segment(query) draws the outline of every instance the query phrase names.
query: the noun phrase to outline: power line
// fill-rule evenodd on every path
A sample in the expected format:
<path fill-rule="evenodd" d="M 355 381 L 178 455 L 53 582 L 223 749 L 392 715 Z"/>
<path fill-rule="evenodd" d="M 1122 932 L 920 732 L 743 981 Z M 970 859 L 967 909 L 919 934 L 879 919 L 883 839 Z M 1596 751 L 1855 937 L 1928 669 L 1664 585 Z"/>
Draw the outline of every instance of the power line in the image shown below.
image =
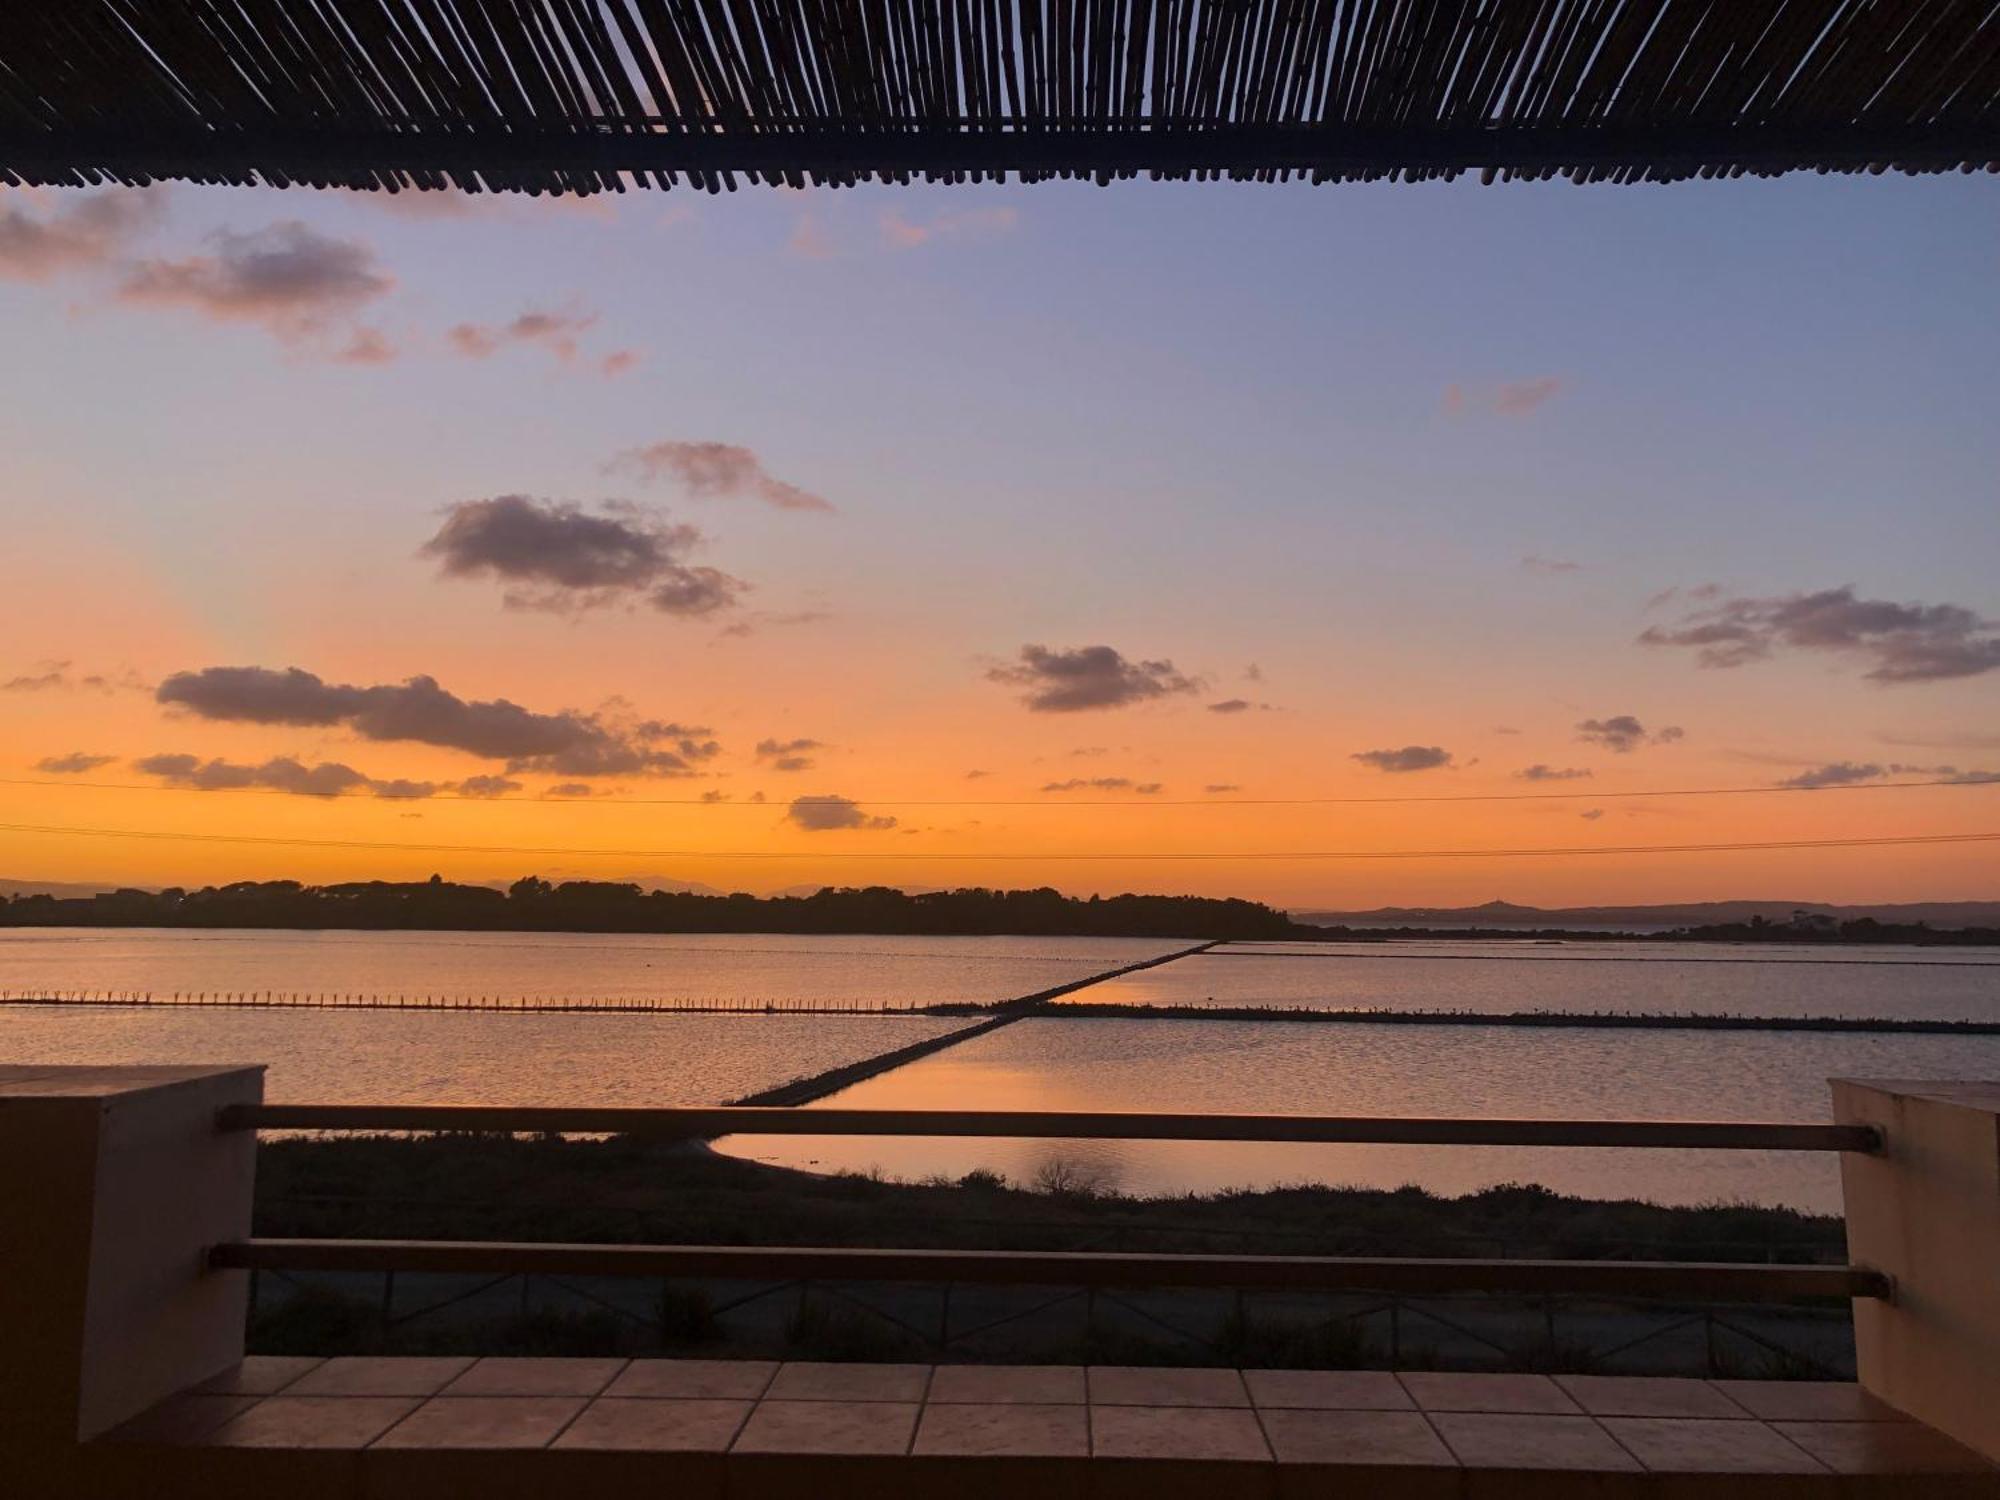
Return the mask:
<path fill-rule="evenodd" d="M 306 792 L 264 787 L 206 788 L 167 784 L 0 778 L 0 786 L 12 786 L 215 795 L 303 797 L 321 801 L 464 801 L 484 804 L 580 807 L 690 806 L 737 810 L 855 801 L 886 807 L 1138 808 L 1177 807 L 1326 806 L 1449 803 L 1488 803 L 1757 795 L 1785 793 L 1859 792 L 1945 787 L 2000 786 L 2000 774 L 1930 780 L 1840 784 L 1820 787 L 1776 785 L 1623 790 L 1421 794 L 1313 797 L 1244 797 L 1084 799 L 930 799 L 816 796 L 758 801 L 715 800 L 704 797 L 583 799 L 547 797 L 497 798 L 442 791 L 423 796 L 362 791 Z"/>
<path fill-rule="evenodd" d="M 1578 846 L 1380 850 L 974 853 L 868 850 L 733 850 L 589 848 L 518 845 L 471 845 L 30 825 L 0 823 L 0 832 L 183 842 L 388 851 L 578 858 L 661 859 L 853 859 L 939 861 L 1268 861 L 1464 859 L 1647 855 L 1944 845 L 2000 842 L 2000 831 L 1991 832 L 1661 845 Z"/>

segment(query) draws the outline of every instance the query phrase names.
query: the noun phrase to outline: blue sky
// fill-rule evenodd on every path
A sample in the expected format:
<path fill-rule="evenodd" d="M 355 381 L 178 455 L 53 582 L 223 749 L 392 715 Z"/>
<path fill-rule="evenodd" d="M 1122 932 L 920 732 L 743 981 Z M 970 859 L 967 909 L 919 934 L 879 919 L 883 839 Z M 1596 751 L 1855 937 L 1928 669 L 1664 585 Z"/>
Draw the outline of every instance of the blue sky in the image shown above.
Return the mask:
<path fill-rule="evenodd" d="M 1600 783 L 1694 785 L 1887 756 L 1884 735 L 1930 736 L 1964 766 L 2000 728 L 2000 671 L 1887 688 L 1865 680 L 1851 653 L 1796 650 L 1739 670 L 1700 670 L 1689 652 L 1635 647 L 1656 593 L 1703 584 L 1756 600 L 1853 585 L 1860 597 L 1998 613 L 2000 185 L 1991 178 L 1794 178 L 1669 187 L 1153 185 L 627 194 L 600 208 L 499 201 L 419 216 L 353 195 L 170 188 L 163 217 L 96 259 L 9 280 L 0 236 L 0 310 L 16 357 L 0 363 L 1 495 L 31 600 L 64 600 L 16 624 L 0 680 L 58 659 L 158 678 L 215 664 L 297 665 L 346 682 L 433 674 L 462 693 L 591 712 L 610 696 L 722 726 L 731 747 L 787 727 L 845 748 L 815 792 L 936 790 L 988 758 L 1030 791 L 1043 760 L 1098 742 L 1186 788 L 1221 780 L 1298 794 L 1371 781 L 1348 757 L 1376 745 L 1445 744 L 1461 789 L 1574 753 L 1573 723 L 1617 711 L 1688 727 L 1685 746 L 1597 767 Z M 439 579 L 413 555 L 450 505 L 502 494 L 657 505 L 708 534 L 699 559 L 754 583 L 741 633 L 619 608 L 563 616 L 499 609 L 494 589 Z M 217 254 L 217 231 L 251 233 L 286 218 L 365 252 L 390 288 L 339 309 L 317 333 L 187 300 L 155 306 L 119 296 L 137 261 Z M 1192 698 L 1088 716 L 1026 714 L 983 675 L 1027 643 L 1112 646 L 1277 705 L 1222 733 Z M 328 739 L 169 723 L 142 693 L 107 707 L 41 693 L 0 702 L 8 737 L 42 757 L 91 732 L 128 758 L 172 739 L 213 754 L 362 754 Z M 646 489 L 603 466 L 620 451 L 661 439 L 742 444 L 773 474 L 832 500 L 832 516 Z M 454 325 L 496 327 L 532 309 L 588 320 L 568 361 L 527 340 L 480 360 L 451 351 Z M 329 360 L 354 325 L 376 329 L 398 357 L 366 366 Z M 1963 826 L 1964 791 L 1874 824 Z M 1983 878 L 1965 858 L 1895 875 L 1956 889 Z M 0 217 L 59 215 L 65 195 L 0 194 Z M 1267 890 L 1321 894 L 1325 871 L 1292 870 Z M 1439 868 L 1415 895 L 1492 883 Z M 36 817 L 77 799 L 20 791 Z M 1482 824 L 1491 838 L 1531 842 L 1536 827 Z M 598 361 L 622 349 L 638 363 L 607 377 Z M 1838 881 L 1860 895 L 1871 876 L 1858 861 Z"/>

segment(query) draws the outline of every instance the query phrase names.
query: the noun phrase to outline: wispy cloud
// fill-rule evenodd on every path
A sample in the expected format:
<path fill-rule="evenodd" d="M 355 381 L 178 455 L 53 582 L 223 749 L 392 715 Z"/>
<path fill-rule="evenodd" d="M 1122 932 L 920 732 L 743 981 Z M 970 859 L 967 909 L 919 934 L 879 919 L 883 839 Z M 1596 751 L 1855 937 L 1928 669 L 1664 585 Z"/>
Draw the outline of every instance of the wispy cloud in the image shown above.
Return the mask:
<path fill-rule="evenodd" d="M 1550 375 L 1482 385 L 1454 384 L 1446 385 L 1442 398 L 1443 409 L 1449 417 L 1474 412 L 1514 417 L 1531 415 L 1565 389 L 1565 382 L 1559 377 Z"/>
<path fill-rule="evenodd" d="M 794 798 L 785 815 L 793 825 L 807 832 L 850 830 L 884 831 L 896 827 L 898 820 L 894 817 L 869 815 L 851 799 L 833 795 Z"/>
<path fill-rule="evenodd" d="M 99 673 L 79 673 L 74 670 L 74 662 L 66 660 L 42 660 L 30 671 L 0 681 L 0 692 L 16 693 L 63 692 L 77 691 L 108 694 L 124 691 L 150 691 L 150 685 L 130 670 L 115 677 Z"/>
<path fill-rule="evenodd" d="M 1109 645 L 1096 645 L 1056 651 L 1038 643 L 1022 646 L 1016 663 L 991 668 L 986 674 L 988 680 L 1025 689 L 1021 701 L 1033 712 L 1070 712 L 1119 708 L 1170 696 L 1199 692 L 1203 680 L 1177 672 L 1171 660 L 1129 660 Z"/>
<path fill-rule="evenodd" d="M 628 602 L 680 617 L 703 617 L 731 608 L 750 585 L 715 568 L 690 564 L 688 554 L 705 542 L 699 528 L 670 522 L 640 507 L 608 501 L 595 514 L 572 502 L 549 501 L 516 494 L 463 502 L 450 508 L 438 532 L 420 547 L 419 556 L 437 559 L 442 577 L 489 578 L 504 583 L 503 602 L 509 608 L 572 612 Z"/>
<path fill-rule="evenodd" d="M 456 782 L 372 777 L 340 762 L 322 762 L 310 766 L 292 757 L 276 757 L 258 764 L 236 763 L 217 758 L 205 760 L 188 753 L 162 753 L 136 759 L 132 763 L 134 770 L 161 778 L 170 784 L 202 790 L 265 789 L 305 796 L 329 797 L 367 793 L 388 799 L 421 799 L 463 788 Z M 491 786 L 491 778 L 473 778 L 482 789 Z M 491 790 L 473 790 L 470 795 L 496 795 Z"/>
<path fill-rule="evenodd" d="M 73 752 L 63 755 L 45 757 L 35 762 L 33 769 L 43 773 L 65 775 L 85 774 L 112 763 L 117 757 L 112 755 Z"/>
<path fill-rule="evenodd" d="M 1671 743 L 1685 738 L 1684 730 L 1676 726 L 1666 726 L 1650 732 L 1638 718 L 1629 714 L 1582 720 L 1575 725 L 1577 738 L 1581 741 L 1599 745 L 1616 753 L 1629 753 L 1643 746 Z"/>
<path fill-rule="evenodd" d="M 1516 778 L 1531 782 L 1556 782 L 1592 778 L 1593 772 L 1584 768 L 1558 768 L 1538 763 L 1514 772 Z"/>
<path fill-rule="evenodd" d="M 759 740 L 754 749 L 755 759 L 766 763 L 770 770 L 782 772 L 799 772 L 813 769 L 816 764 L 814 753 L 827 748 L 824 743 L 815 739 L 801 737 L 783 741 L 773 738 Z"/>
<path fill-rule="evenodd" d="M 1637 639 L 1644 645 L 1693 648 L 1702 667 L 1726 669 L 1769 658 L 1782 648 L 1847 655 L 1870 665 L 1864 677 L 1884 685 L 1910 684 L 1974 676 L 2000 668 L 2000 624 L 1960 605 L 1907 603 L 1859 598 L 1852 585 L 1834 589 L 1775 597 L 1735 597 L 1688 613 L 1677 625 L 1648 627 Z"/>
<path fill-rule="evenodd" d="M 1538 554 L 1528 554 L 1521 559 L 1520 566 L 1524 571 L 1544 575 L 1562 575 L 1582 570 L 1583 565 L 1575 560 L 1545 557 Z"/>
<path fill-rule="evenodd" d="M 165 207 L 166 189 L 155 186 L 143 188 L 112 188 L 85 193 L 0 188 L 0 279 L 40 282 L 76 271 L 104 266 L 161 219 Z"/>
<path fill-rule="evenodd" d="M 597 715 L 571 710 L 537 713 L 505 699 L 468 701 L 442 688 L 433 677 L 417 676 L 400 683 L 363 686 L 331 683 L 297 667 L 281 670 L 253 667 L 214 667 L 171 675 L 155 694 L 161 705 L 214 721 L 325 728 L 342 725 L 366 740 L 423 743 L 505 762 L 509 772 L 538 771 L 570 776 L 661 775 L 686 774 L 721 749 L 703 730 L 659 721 L 617 725 Z"/>
<path fill-rule="evenodd" d="M 665 440 L 624 450 L 606 464 L 606 472 L 631 474 L 644 482 L 673 482 L 693 498 L 754 499 L 778 509 L 831 512 L 836 508 L 825 497 L 772 476 L 753 449 L 714 441 Z"/>
<path fill-rule="evenodd" d="M 132 305 L 185 309 L 212 321 L 247 323 L 261 328 L 283 342 L 297 344 L 324 336 L 333 324 L 388 293 L 395 283 L 365 243 L 327 236 L 296 220 L 285 220 L 246 234 L 223 229 L 210 237 L 211 252 L 175 259 L 142 259 L 127 265 L 115 296 Z"/>
<path fill-rule="evenodd" d="M 1349 759 L 1383 772 L 1392 773 L 1407 773 L 1452 767 L 1452 755 L 1443 748 L 1436 746 L 1409 745 L 1400 748 L 1372 750 L 1354 753 Z"/>
<path fill-rule="evenodd" d="M 582 354 L 582 339 L 599 321 L 598 313 L 573 305 L 562 309 L 530 309 L 504 322 L 493 324 L 465 322 L 451 326 L 445 333 L 446 345 L 455 353 L 474 360 L 485 360 L 509 348 L 537 348 L 564 364 L 574 363 Z"/>
<path fill-rule="evenodd" d="M 1164 790 L 1163 784 L 1158 782 L 1138 783 L 1122 775 L 1093 778 L 1071 778 L 1063 781 L 1047 783 L 1039 789 L 1044 793 L 1064 793 L 1082 790 L 1129 791 L 1144 795 L 1156 795 Z"/>
<path fill-rule="evenodd" d="M 894 250 L 914 249 L 942 240 L 977 239 L 1008 233 L 1018 226 L 1018 211 L 1009 205 L 942 213 L 922 221 L 911 221 L 898 209 L 887 210 L 879 218 L 878 225 L 883 245 Z"/>

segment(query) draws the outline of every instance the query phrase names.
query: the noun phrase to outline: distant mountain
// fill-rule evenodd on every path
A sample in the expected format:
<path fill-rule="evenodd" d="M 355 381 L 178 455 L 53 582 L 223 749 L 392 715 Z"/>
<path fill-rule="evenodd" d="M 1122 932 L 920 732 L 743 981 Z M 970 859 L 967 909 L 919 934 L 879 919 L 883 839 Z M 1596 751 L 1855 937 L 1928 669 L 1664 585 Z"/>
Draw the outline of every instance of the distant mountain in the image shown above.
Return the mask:
<path fill-rule="evenodd" d="M 124 887 L 114 882 L 69 882 L 0 878 L 0 895 L 10 899 L 23 895 L 44 894 L 63 899 L 79 899 L 123 888 L 155 890 L 159 887 Z"/>
<path fill-rule="evenodd" d="M 1625 906 L 1542 908 L 1497 901 L 1469 907 L 1385 907 L 1362 911 L 1292 910 L 1290 914 L 1297 922 L 1318 926 L 1372 926 L 1550 928 L 1586 928 L 1650 930 L 1744 922 L 1760 917 L 1782 923 L 1800 911 L 1844 921 L 1871 918 L 1879 922 L 1923 923 L 1935 928 L 2000 927 L 2000 901 L 1933 902 L 1849 905 L 1807 901 L 1766 901 L 1748 900 Z"/>

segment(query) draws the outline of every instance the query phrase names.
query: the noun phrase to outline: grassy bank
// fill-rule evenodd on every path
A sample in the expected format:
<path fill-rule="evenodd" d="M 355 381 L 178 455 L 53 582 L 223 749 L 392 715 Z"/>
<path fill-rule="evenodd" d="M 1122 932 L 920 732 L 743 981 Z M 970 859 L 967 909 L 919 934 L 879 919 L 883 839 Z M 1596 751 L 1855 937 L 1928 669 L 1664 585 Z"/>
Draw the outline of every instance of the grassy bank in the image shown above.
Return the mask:
<path fill-rule="evenodd" d="M 1567 1198 L 1536 1187 L 1500 1187 L 1456 1199 L 1412 1188 L 1393 1191 L 1307 1187 L 1139 1200 L 1095 1191 L 1081 1170 L 1057 1160 L 1030 1184 L 975 1171 L 959 1181 L 892 1182 L 861 1175 L 815 1176 L 683 1147 L 625 1139 L 571 1140 L 470 1136 L 272 1140 L 261 1149 L 256 1222 L 260 1235 L 1319 1255 L 1833 1262 L 1844 1258 L 1838 1218 L 1735 1205 L 1688 1208 Z M 631 1288 L 638 1309 L 507 1300 L 445 1320 L 384 1318 L 374 1287 L 333 1281 L 271 1303 L 253 1325 L 253 1346 L 272 1352 L 458 1351 L 544 1353 L 740 1352 L 838 1358 L 938 1357 L 904 1325 L 935 1326 L 926 1291 L 894 1291 L 872 1309 L 838 1288 L 795 1290 L 748 1336 L 719 1319 L 733 1292 L 693 1284 Z M 1029 1288 L 992 1307 L 1002 1331 L 954 1350 L 951 1357 L 1326 1365 L 1465 1363 L 1445 1345 L 1388 1341 L 1381 1323 L 1354 1314 L 1369 1298 L 1276 1308 L 1219 1294 L 1178 1295 L 1138 1318 L 1095 1315 L 1085 1326 L 1015 1315 L 1045 1294 Z M 1533 1306 L 1492 1313 L 1503 1367 L 1591 1369 L 1592 1355 Z M 1735 1373 L 1810 1373 L 1817 1367 L 1741 1342 L 1716 1354 L 1712 1335 L 1706 1364 Z M 1617 1344 L 1622 1311 L 1591 1314 Z M 1200 1330 L 1194 1342 L 1160 1333 L 1169 1323 Z M 961 1311 L 981 1294 L 960 1291 Z"/>

